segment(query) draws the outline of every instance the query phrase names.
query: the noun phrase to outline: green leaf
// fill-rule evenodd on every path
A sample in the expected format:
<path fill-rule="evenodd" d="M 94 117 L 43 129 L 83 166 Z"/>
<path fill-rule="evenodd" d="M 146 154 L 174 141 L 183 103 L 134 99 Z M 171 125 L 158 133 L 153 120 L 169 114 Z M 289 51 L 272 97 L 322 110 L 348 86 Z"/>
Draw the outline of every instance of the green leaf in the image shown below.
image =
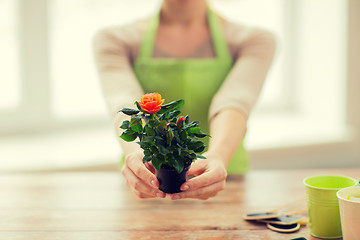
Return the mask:
<path fill-rule="evenodd" d="M 203 145 L 204 147 L 204 143 L 200 141 L 193 141 L 188 144 L 188 148 L 191 150 L 195 150 L 202 147 Z"/>
<path fill-rule="evenodd" d="M 182 111 L 176 110 L 169 113 L 169 119 L 172 119 L 178 116 L 181 112 Z"/>
<path fill-rule="evenodd" d="M 150 149 L 153 154 L 159 154 L 159 149 L 155 146 L 151 146 Z"/>
<path fill-rule="evenodd" d="M 161 121 L 160 122 L 160 128 L 163 128 L 161 129 L 159 130 L 163 130 L 167 128 L 167 121 L 163 120 Z"/>
<path fill-rule="evenodd" d="M 153 136 L 155 136 L 155 132 L 154 129 L 153 129 L 150 127 L 149 126 L 145 126 L 145 131 L 148 135 Z"/>
<path fill-rule="evenodd" d="M 154 137 L 156 140 L 163 141 L 163 138 L 159 136 L 157 136 Z M 155 131 L 159 134 L 161 134 L 161 132 L 159 131 Z"/>
<path fill-rule="evenodd" d="M 170 113 L 166 112 L 162 114 L 161 115 L 159 118 L 159 120 L 165 120 L 169 119 L 169 114 Z"/>
<path fill-rule="evenodd" d="M 142 124 L 141 117 L 137 116 L 133 116 L 131 119 L 129 126 L 133 131 L 138 133 L 142 132 L 143 129 Z"/>
<path fill-rule="evenodd" d="M 146 149 L 150 148 L 152 144 L 148 142 L 140 141 L 142 142 L 137 142 L 140 146 L 142 149 Z"/>
<path fill-rule="evenodd" d="M 128 108 L 124 108 L 120 111 L 123 113 L 130 116 L 133 115 L 135 115 L 139 113 L 141 111 L 137 110 Z"/>
<path fill-rule="evenodd" d="M 185 125 L 184 129 L 188 129 L 199 126 L 200 122 L 198 121 L 194 121 L 189 124 Z"/>
<path fill-rule="evenodd" d="M 143 123 L 141 121 L 141 117 L 139 116 L 132 116 L 129 126 L 130 127 L 131 127 L 139 123 L 139 122 Z"/>
<path fill-rule="evenodd" d="M 194 150 L 194 152 L 198 153 L 204 151 L 205 147 L 204 145 Z"/>
<path fill-rule="evenodd" d="M 187 132 L 183 130 L 183 131 L 180 132 L 180 138 L 183 143 L 187 138 Z"/>
<path fill-rule="evenodd" d="M 185 119 L 185 124 L 188 124 L 189 122 L 189 116 L 186 116 Z"/>
<path fill-rule="evenodd" d="M 173 166 L 179 174 L 183 171 L 184 167 L 184 162 L 180 160 L 175 160 L 173 164 Z"/>
<path fill-rule="evenodd" d="M 137 135 L 137 134 L 132 131 L 126 130 L 127 131 L 123 132 L 121 136 L 119 137 L 128 142 L 134 141 L 136 139 Z"/>
<path fill-rule="evenodd" d="M 180 149 L 185 150 L 187 149 L 181 145 L 177 143 L 177 145 Z M 183 151 L 182 153 L 184 153 Z"/>
<path fill-rule="evenodd" d="M 142 126 L 141 122 L 137 124 L 132 126 L 131 127 L 132 130 L 137 133 L 140 133 L 142 130 L 143 129 Z"/>
<path fill-rule="evenodd" d="M 153 142 L 155 138 L 153 137 L 155 136 L 144 136 L 142 140 L 142 142 L 146 142 L 149 143 Z"/>
<path fill-rule="evenodd" d="M 199 126 L 200 122 L 198 121 L 194 121 L 192 122 L 187 126 L 190 128 Z"/>
<path fill-rule="evenodd" d="M 181 100 L 174 101 L 170 103 L 163 105 L 162 105 L 161 109 L 157 112 L 160 114 L 161 114 L 167 111 L 180 110 L 181 108 L 184 104 L 184 100 L 181 99 Z"/>
<path fill-rule="evenodd" d="M 152 155 L 145 155 L 143 158 L 143 163 L 145 163 L 151 161 L 152 157 Z"/>
<path fill-rule="evenodd" d="M 207 158 L 201 155 L 197 155 L 196 154 L 197 158 L 204 159 L 205 159 Z"/>
<path fill-rule="evenodd" d="M 151 155 L 151 151 L 148 149 L 144 149 L 144 155 L 149 155 L 147 156 Z"/>
<path fill-rule="evenodd" d="M 199 127 L 194 127 L 189 129 L 188 128 L 188 133 L 197 134 L 199 134 L 201 130 Z"/>
<path fill-rule="evenodd" d="M 126 121 L 123 121 L 120 127 L 122 129 L 127 129 L 129 127 L 130 121 L 128 120 L 124 120 Z"/>
<path fill-rule="evenodd" d="M 157 128 L 157 126 L 161 123 L 159 121 L 151 119 L 151 120 L 148 121 L 148 126 L 153 129 Z"/>
<path fill-rule="evenodd" d="M 138 110 L 144 112 L 142 108 L 138 102 L 136 100 L 135 105 L 137 106 Z"/>
<path fill-rule="evenodd" d="M 178 143 L 181 143 L 181 139 L 179 137 L 178 133 L 175 132 L 174 135 L 174 137 L 173 142 L 174 140 Z"/>
<path fill-rule="evenodd" d="M 170 154 L 171 155 L 167 155 L 166 161 L 167 159 L 166 163 L 167 165 L 172 166 L 174 165 L 175 161 L 175 160 L 174 156 Z"/>
<path fill-rule="evenodd" d="M 183 158 L 188 158 L 189 153 L 190 155 L 189 150 L 182 149 L 180 157 Z"/>
<path fill-rule="evenodd" d="M 203 138 L 209 135 L 207 134 L 206 134 L 200 131 L 197 135 L 196 133 L 195 135 L 200 138 Z"/>
<path fill-rule="evenodd" d="M 169 151 L 167 147 L 161 144 L 159 144 L 158 147 L 160 151 L 161 154 L 165 155 L 169 153 Z"/>
<path fill-rule="evenodd" d="M 158 157 L 154 155 L 152 158 L 151 163 L 152 161 L 152 164 L 157 171 L 159 171 L 162 164 L 162 163 Z"/>
<path fill-rule="evenodd" d="M 187 156 L 191 159 L 196 159 L 197 157 L 198 156 L 194 153 L 192 153 Z"/>

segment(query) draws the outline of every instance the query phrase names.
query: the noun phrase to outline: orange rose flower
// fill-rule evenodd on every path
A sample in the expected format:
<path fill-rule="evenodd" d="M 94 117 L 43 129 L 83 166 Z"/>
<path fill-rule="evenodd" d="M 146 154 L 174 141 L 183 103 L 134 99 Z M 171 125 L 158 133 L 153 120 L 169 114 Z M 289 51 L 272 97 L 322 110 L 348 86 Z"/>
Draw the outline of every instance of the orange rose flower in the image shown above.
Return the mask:
<path fill-rule="evenodd" d="M 164 101 L 164 99 L 161 99 L 161 95 L 158 93 L 150 93 L 146 94 L 141 97 L 141 101 L 139 103 L 141 107 L 145 112 L 150 113 L 154 113 L 160 110 L 161 107 Z"/>

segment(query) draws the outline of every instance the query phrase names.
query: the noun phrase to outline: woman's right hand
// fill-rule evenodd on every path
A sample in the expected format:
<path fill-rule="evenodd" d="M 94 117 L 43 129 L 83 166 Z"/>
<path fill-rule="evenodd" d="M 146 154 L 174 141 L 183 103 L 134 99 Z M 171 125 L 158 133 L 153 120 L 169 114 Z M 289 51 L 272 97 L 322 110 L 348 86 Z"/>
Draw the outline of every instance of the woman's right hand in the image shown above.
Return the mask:
<path fill-rule="evenodd" d="M 156 197 L 165 198 L 166 194 L 158 189 L 159 185 L 158 181 L 155 175 L 155 169 L 151 164 L 147 163 L 145 164 L 142 162 L 143 154 L 141 150 L 129 154 L 125 156 L 125 163 L 121 171 L 122 174 L 125 178 L 127 186 L 141 199 L 148 198 L 152 198 Z"/>

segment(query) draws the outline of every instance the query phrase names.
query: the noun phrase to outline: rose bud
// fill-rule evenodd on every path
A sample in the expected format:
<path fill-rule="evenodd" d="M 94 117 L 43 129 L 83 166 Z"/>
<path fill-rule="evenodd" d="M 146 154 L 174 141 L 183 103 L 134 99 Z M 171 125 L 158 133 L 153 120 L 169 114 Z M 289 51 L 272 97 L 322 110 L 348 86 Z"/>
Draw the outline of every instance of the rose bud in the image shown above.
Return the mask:
<path fill-rule="evenodd" d="M 183 128 L 184 126 L 184 118 L 182 117 L 180 117 L 177 122 L 178 129 L 179 128 Z"/>

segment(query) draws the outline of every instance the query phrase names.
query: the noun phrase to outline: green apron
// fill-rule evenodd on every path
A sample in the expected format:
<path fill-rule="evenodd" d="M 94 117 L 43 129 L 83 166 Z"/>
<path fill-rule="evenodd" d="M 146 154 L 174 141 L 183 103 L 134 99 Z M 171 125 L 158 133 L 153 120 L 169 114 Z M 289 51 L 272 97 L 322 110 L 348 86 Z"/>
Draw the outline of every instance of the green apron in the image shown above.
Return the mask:
<path fill-rule="evenodd" d="M 145 34 L 140 48 L 139 55 L 134 64 L 134 72 L 145 93 L 156 92 L 160 93 L 167 103 L 176 100 L 181 99 L 185 99 L 185 104 L 182 109 L 182 115 L 189 115 L 191 121 L 198 120 L 203 131 L 209 133 L 208 114 L 211 101 L 231 69 L 233 65 L 233 62 L 229 52 L 227 44 L 222 31 L 221 23 L 215 14 L 210 9 L 207 15 L 216 58 L 192 59 L 160 58 L 152 58 L 153 50 L 155 43 L 155 39 L 159 22 L 160 13 L 156 15 L 150 20 L 148 28 Z M 240 174 L 246 172 L 248 168 L 248 157 L 242 143 L 241 143 L 228 166 L 227 170 L 229 174 Z M 208 138 L 206 138 L 206 145 L 208 142 Z"/>

